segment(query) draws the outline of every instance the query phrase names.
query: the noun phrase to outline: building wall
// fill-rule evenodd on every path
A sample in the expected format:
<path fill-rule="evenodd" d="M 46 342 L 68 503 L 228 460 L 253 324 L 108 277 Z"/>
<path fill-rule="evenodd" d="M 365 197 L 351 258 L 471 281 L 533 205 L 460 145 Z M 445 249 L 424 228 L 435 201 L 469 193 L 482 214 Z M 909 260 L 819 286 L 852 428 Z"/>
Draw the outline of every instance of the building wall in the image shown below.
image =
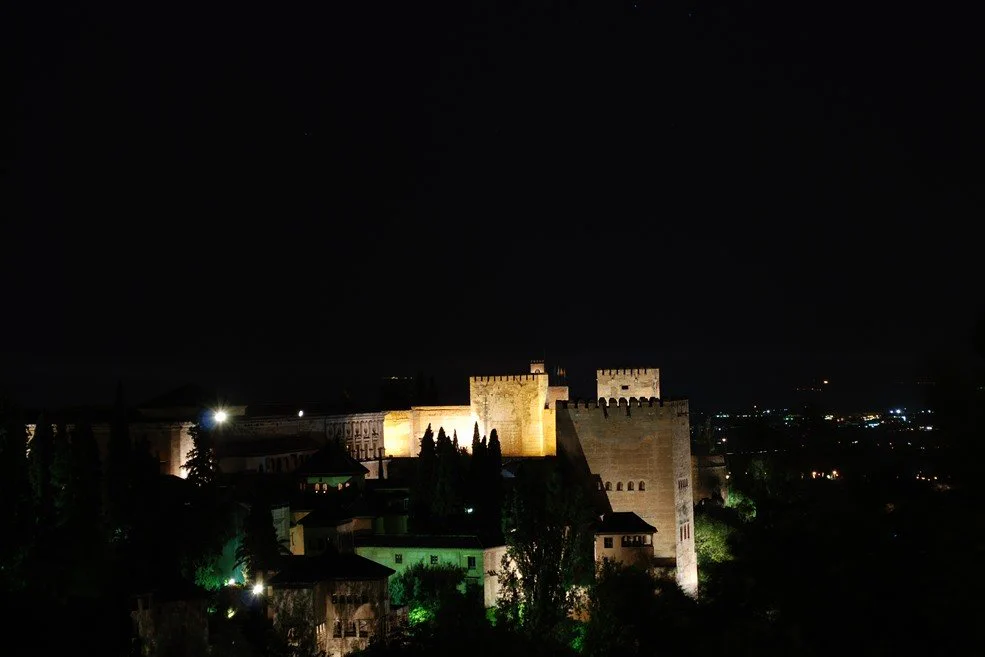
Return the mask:
<path fill-rule="evenodd" d="M 548 397 L 548 376 L 544 373 L 497 376 L 482 376 L 470 377 L 470 403 L 472 412 L 478 421 L 480 433 L 487 436 L 495 427 L 501 444 L 501 451 L 504 456 L 545 456 L 545 449 L 550 441 L 545 441 L 544 412 Z"/>
<path fill-rule="evenodd" d="M 416 406 L 411 408 L 411 456 L 417 456 L 420 450 L 420 441 L 430 423 L 436 439 L 440 428 L 444 428 L 446 434 L 450 440 L 457 431 L 460 446 L 470 447 L 475 421 L 469 406 Z"/>
<path fill-rule="evenodd" d="M 595 538 L 595 560 L 608 559 L 619 563 L 644 565 L 654 556 L 653 551 L 652 536 L 648 534 L 597 534 Z M 623 536 L 638 537 L 641 542 L 641 545 L 623 546 Z M 605 538 L 612 538 L 612 548 L 605 548 Z"/>
<path fill-rule="evenodd" d="M 658 530 L 653 539 L 655 557 L 677 559 L 679 581 L 696 581 L 693 538 L 688 541 L 679 541 L 681 523 L 689 522 L 693 534 L 693 509 L 690 501 L 690 488 L 678 492 L 677 478 L 689 479 L 690 471 L 689 413 L 687 401 L 661 402 L 655 399 L 631 403 L 624 399 L 616 404 L 597 402 L 559 402 L 557 413 L 557 442 L 570 446 L 565 449 L 573 453 L 580 447 L 591 473 L 612 486 L 607 495 L 613 511 L 633 511 Z M 628 482 L 634 482 L 633 491 L 628 490 Z M 645 490 L 640 491 L 640 482 L 644 482 Z"/>
<path fill-rule="evenodd" d="M 411 434 L 411 410 L 398 410 L 396 411 L 386 411 L 384 418 L 384 427 L 383 431 L 385 452 L 386 456 L 395 457 L 406 457 L 417 456 L 420 447 L 414 443 Z"/>
<path fill-rule="evenodd" d="M 692 475 L 693 497 L 696 503 L 705 499 L 719 499 L 724 502 L 727 498 L 728 492 L 728 472 L 724 455 L 717 454 L 715 455 L 693 455 L 692 460 Z"/>
<path fill-rule="evenodd" d="M 698 584 L 697 565 L 694 540 L 694 509 L 693 488 L 691 484 L 692 463 L 690 447 L 689 404 L 685 402 L 677 402 L 676 415 L 669 418 L 670 430 L 673 442 L 675 510 L 678 532 L 676 550 L 676 574 L 678 583 L 684 591 L 692 595 L 697 595 Z"/>
<path fill-rule="evenodd" d="M 389 591 L 386 579 L 359 581 L 330 581 L 324 583 L 326 593 L 324 599 L 327 621 L 325 635 L 327 640 L 325 650 L 328 657 L 342 657 L 356 650 L 365 650 L 374 635 L 386 636 L 388 631 L 387 620 L 389 613 Z M 349 635 L 354 628 L 356 636 Z"/>
<path fill-rule="evenodd" d="M 604 369 L 596 370 L 597 376 L 597 393 L 596 398 L 603 398 L 607 400 L 624 398 L 628 399 L 633 398 L 641 399 L 660 398 L 659 368 L 643 368 L 641 369 Z"/>
<path fill-rule="evenodd" d="M 484 605 L 487 609 L 496 606 L 500 593 L 501 587 L 500 580 L 497 574 L 502 567 L 502 561 L 506 553 L 506 545 L 502 546 L 496 546 L 487 548 L 483 550 L 483 583 Z"/>
<path fill-rule="evenodd" d="M 392 577 L 399 575 L 412 565 L 420 563 L 431 565 L 431 556 L 437 557 L 438 565 L 450 565 L 466 569 L 466 578 L 471 578 L 475 584 L 481 584 L 484 576 L 484 561 L 482 548 L 460 548 L 416 547 L 412 548 L 402 547 L 356 546 L 355 552 L 359 555 L 388 567 L 396 571 Z M 476 565 L 472 568 L 468 567 L 468 557 L 474 558 Z M 396 555 L 401 555 L 401 563 L 397 563 Z"/>

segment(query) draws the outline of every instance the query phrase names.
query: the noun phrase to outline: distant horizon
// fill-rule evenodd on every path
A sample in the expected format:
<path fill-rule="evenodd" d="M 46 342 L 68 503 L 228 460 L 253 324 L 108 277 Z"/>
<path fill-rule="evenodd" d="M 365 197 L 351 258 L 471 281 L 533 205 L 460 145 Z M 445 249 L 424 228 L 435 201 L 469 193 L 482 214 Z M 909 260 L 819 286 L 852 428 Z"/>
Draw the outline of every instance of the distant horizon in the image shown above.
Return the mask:
<path fill-rule="evenodd" d="M 186 378 L 142 376 L 60 378 L 59 384 L 50 386 L 59 393 L 46 396 L 44 384 L 14 386 L 8 384 L 1 389 L 10 398 L 30 409 L 104 408 L 113 406 L 117 382 L 122 383 L 128 407 L 135 407 L 187 385 L 194 385 L 214 392 L 232 404 L 337 405 L 346 392 L 357 407 L 386 409 L 379 405 L 382 386 L 388 377 L 416 378 L 419 374 L 435 381 L 438 404 L 468 405 L 468 376 L 521 374 L 530 370 L 517 368 L 518 359 L 514 359 L 495 372 L 482 370 L 463 376 L 464 364 L 453 367 L 440 363 L 430 370 L 422 368 L 407 372 L 395 367 L 392 374 L 375 374 L 375 370 L 355 372 L 342 369 L 313 378 L 309 375 L 259 382 L 202 371 L 189 371 Z M 661 391 L 664 399 L 689 399 L 693 411 L 702 413 L 760 408 L 798 408 L 810 392 L 798 389 L 821 383 L 821 379 L 806 382 L 802 377 L 777 378 L 770 381 L 733 386 L 729 376 L 696 381 L 691 377 L 677 381 L 658 365 L 661 372 Z M 822 402 L 825 407 L 847 412 L 904 406 L 925 407 L 928 387 L 934 381 L 920 376 L 873 376 L 865 378 L 831 378 L 824 388 Z M 566 368 L 569 399 L 595 399 L 595 370 L 583 371 Z"/>

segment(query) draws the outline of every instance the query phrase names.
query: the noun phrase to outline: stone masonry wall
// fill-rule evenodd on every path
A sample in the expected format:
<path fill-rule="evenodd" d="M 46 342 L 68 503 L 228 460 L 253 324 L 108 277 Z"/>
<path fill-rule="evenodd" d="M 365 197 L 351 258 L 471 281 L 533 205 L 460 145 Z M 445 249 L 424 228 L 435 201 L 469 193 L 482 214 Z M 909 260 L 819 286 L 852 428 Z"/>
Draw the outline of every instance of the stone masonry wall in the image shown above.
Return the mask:
<path fill-rule="evenodd" d="M 503 456 L 544 456 L 549 445 L 545 445 L 544 417 L 548 390 L 548 375 L 541 373 L 498 376 L 470 376 L 470 400 L 472 413 L 478 419 L 480 433 L 487 435 L 496 428 Z"/>
<path fill-rule="evenodd" d="M 607 482 L 611 487 L 607 494 L 613 511 L 632 511 L 657 529 L 653 542 L 655 557 L 676 559 L 678 566 L 678 578 L 683 587 L 690 586 L 691 576 L 696 584 L 693 538 L 683 540 L 682 525 L 689 522 L 693 532 L 693 506 L 689 503 L 690 489 L 678 489 L 678 479 L 690 479 L 690 455 L 688 401 L 632 400 L 615 403 L 585 402 L 559 402 L 557 412 L 557 440 L 564 444 L 579 444 L 592 473 L 599 476 L 604 487 Z M 629 490 L 629 482 L 634 483 L 633 490 Z"/>
<path fill-rule="evenodd" d="M 660 398 L 659 368 L 637 368 L 635 369 L 606 369 L 596 370 L 597 378 L 597 393 L 596 398 L 612 399 L 629 398 L 645 399 Z"/>
<path fill-rule="evenodd" d="M 673 443 L 674 473 L 674 486 L 677 532 L 676 559 L 676 574 L 678 583 L 684 591 L 692 595 L 696 595 L 698 586 L 696 557 L 694 541 L 694 513 L 693 490 L 691 483 L 692 466 L 690 444 L 689 409 L 687 401 L 676 402 L 676 414 L 667 420 Z"/>
<path fill-rule="evenodd" d="M 580 444 L 591 473 L 599 476 L 603 486 L 607 483 L 612 487 L 607 494 L 613 511 L 632 511 L 657 529 L 654 539 L 654 556 L 661 558 L 676 558 L 677 533 L 676 529 L 674 465 L 672 422 L 676 417 L 678 402 L 646 401 L 642 406 L 635 399 L 632 404 L 626 401 L 616 404 L 592 402 L 560 402 L 557 411 L 558 442 L 575 440 Z M 633 482 L 634 490 L 628 491 L 628 482 Z M 645 490 L 639 490 L 641 481 Z"/>

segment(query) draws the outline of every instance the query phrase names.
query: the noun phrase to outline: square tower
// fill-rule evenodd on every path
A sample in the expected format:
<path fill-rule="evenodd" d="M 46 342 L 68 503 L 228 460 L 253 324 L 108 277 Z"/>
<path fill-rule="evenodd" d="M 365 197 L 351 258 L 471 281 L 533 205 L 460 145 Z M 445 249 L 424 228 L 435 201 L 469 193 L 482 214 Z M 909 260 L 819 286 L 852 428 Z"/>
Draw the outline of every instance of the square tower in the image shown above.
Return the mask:
<path fill-rule="evenodd" d="M 597 370 L 597 398 L 611 399 L 630 398 L 646 399 L 653 398 L 660 398 L 659 368 L 643 368 L 641 369 L 607 369 Z"/>

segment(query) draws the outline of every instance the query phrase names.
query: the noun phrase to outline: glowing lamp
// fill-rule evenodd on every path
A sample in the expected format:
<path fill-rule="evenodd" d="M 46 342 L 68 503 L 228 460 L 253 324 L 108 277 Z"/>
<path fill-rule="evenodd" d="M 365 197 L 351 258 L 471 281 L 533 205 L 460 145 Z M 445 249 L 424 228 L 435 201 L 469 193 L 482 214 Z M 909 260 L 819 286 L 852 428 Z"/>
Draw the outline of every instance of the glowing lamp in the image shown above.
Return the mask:
<path fill-rule="evenodd" d="M 298 418 L 303 417 L 304 413 L 304 411 L 303 410 L 299 410 L 298 413 Z"/>
<path fill-rule="evenodd" d="M 252 587 L 252 591 L 254 595 L 258 596 L 262 594 L 264 588 L 262 583 L 258 582 Z"/>
<path fill-rule="evenodd" d="M 222 423 L 226 421 L 229 415 L 223 410 L 219 410 L 214 413 L 213 419 L 217 423 Z"/>

